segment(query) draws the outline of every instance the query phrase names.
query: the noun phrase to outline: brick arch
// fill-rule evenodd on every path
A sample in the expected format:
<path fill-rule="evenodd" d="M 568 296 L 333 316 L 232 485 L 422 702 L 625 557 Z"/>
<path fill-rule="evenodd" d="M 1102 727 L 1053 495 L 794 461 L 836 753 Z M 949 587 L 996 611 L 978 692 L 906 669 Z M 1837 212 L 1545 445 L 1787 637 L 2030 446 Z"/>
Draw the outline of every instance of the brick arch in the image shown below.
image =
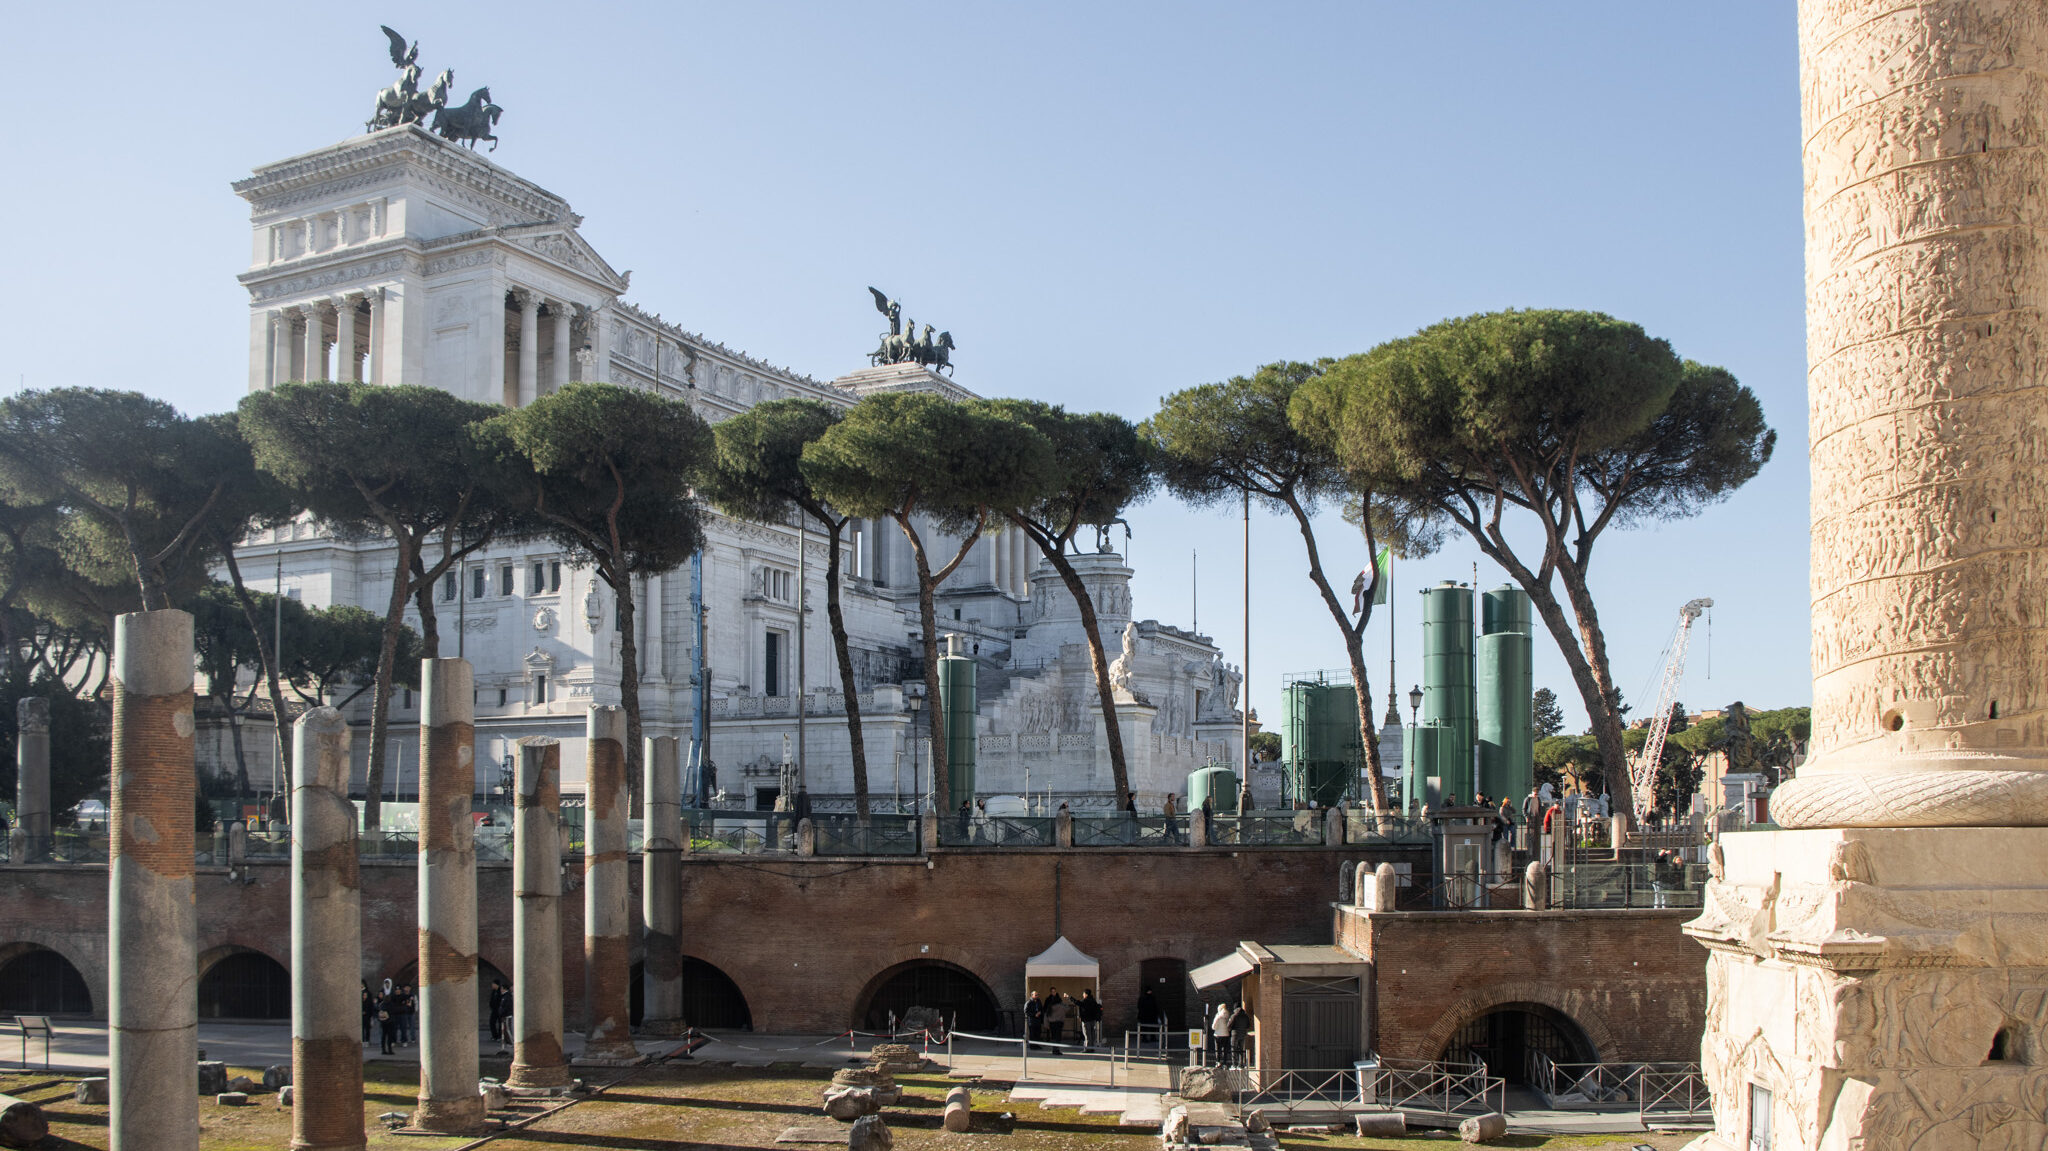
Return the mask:
<path fill-rule="evenodd" d="M 202 980 L 211 969 L 221 961 L 237 953 L 248 952 L 258 954 L 275 962 L 289 972 L 291 967 L 289 954 L 282 958 L 263 947 L 236 939 L 228 941 L 219 942 L 201 951 L 198 955 L 194 975 L 195 982 Z"/>
<path fill-rule="evenodd" d="M 991 982 L 971 964 L 962 960 L 968 958 L 960 949 L 932 944 L 928 950 L 911 952 L 892 961 L 872 966 L 872 974 L 861 984 L 849 1006 L 851 1025 L 857 1029 L 865 1025 L 863 1017 L 875 998 L 894 977 L 913 965 L 929 963 L 951 968 L 968 976 L 977 982 L 999 1015 L 1005 1005 Z"/>
<path fill-rule="evenodd" d="M 1619 1047 L 1618 1038 L 1606 1021 L 1551 985 L 1537 981 L 1507 981 L 1487 985 L 1464 993 L 1450 1004 L 1418 1045 L 1417 1059 L 1433 1059 L 1461 1027 L 1495 1009 L 1518 1003 L 1534 1003 L 1553 1009 L 1579 1027 L 1599 1058 L 1605 1058 Z"/>
<path fill-rule="evenodd" d="M 66 940 L 32 939 L 0 944 L 0 967 L 24 955 L 39 951 L 48 951 L 56 955 L 71 967 L 85 985 L 89 1009 L 86 1015 L 91 1018 L 105 1018 L 107 1013 L 107 985 L 94 979 L 95 969 L 83 961 Z"/>

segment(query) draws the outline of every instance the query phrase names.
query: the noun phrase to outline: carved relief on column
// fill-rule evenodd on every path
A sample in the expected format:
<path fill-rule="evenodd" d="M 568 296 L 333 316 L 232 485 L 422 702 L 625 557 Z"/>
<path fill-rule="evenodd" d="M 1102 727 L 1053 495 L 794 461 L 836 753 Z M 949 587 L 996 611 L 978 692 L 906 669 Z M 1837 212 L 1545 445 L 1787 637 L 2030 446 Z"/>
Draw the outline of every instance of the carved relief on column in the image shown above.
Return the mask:
<path fill-rule="evenodd" d="M 2037 0 L 1981 0 L 1973 4 L 1805 1 L 1801 10 L 1808 297 L 1815 760 L 1773 797 L 1772 814 L 1783 826 L 2048 825 L 2048 588 L 2048 548 L 2038 531 L 2048 489 L 2036 445 L 2044 433 L 2038 389 L 2048 369 L 2048 256 L 2041 243 L 2048 203 L 2038 191 L 2048 179 L 2048 29 Z"/>

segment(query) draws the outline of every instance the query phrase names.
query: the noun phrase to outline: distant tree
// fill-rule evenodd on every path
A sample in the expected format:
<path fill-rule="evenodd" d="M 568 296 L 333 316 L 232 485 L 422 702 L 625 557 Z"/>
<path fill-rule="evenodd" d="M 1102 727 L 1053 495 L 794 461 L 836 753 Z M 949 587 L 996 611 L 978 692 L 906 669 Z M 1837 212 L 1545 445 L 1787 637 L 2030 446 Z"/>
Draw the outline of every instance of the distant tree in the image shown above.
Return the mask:
<path fill-rule="evenodd" d="M 1262 731 L 1253 733 L 1250 742 L 1254 762 L 1278 762 L 1282 753 L 1282 739 L 1278 732 Z"/>
<path fill-rule="evenodd" d="M 1532 697 L 1532 727 L 1535 738 L 1539 740 L 1558 735 L 1565 727 L 1565 718 L 1554 691 L 1546 687 L 1536 689 Z"/>
<path fill-rule="evenodd" d="M 288 616 L 284 660 L 286 680 L 306 708 L 327 704 L 344 709 L 374 686 L 383 643 L 385 620 L 376 614 L 350 604 L 336 604 L 324 609 L 307 609 L 299 616 L 295 630 Z M 408 626 L 400 627 L 391 683 L 395 686 L 418 690 L 420 661 L 424 658 L 421 637 Z"/>
<path fill-rule="evenodd" d="M 205 524 L 237 473 L 231 462 L 241 445 L 216 422 L 188 419 L 167 403 L 135 392 L 80 388 L 25 391 L 0 402 L 0 479 L 13 491 L 48 502 L 91 522 L 120 542 L 145 611 L 172 607 L 173 576 L 183 567 L 203 567 Z"/>
<path fill-rule="evenodd" d="M 258 467 L 285 485 L 294 501 L 345 535 L 388 535 L 395 549 L 377 669 L 374 674 L 364 816 L 366 828 L 380 827 L 390 703 L 406 607 L 427 541 L 467 522 L 481 492 L 497 492 L 470 431 L 501 408 L 466 401 L 434 388 L 319 382 L 282 384 L 243 398 L 238 425 Z M 430 601 L 421 622 L 431 632 L 434 617 Z"/>
<path fill-rule="evenodd" d="M 993 400 L 982 404 L 996 415 L 1032 426 L 1051 443 L 1054 471 L 1048 483 L 1033 493 L 1029 502 L 1001 509 L 1012 526 L 1025 534 L 1056 571 L 1079 609 L 1105 727 L 1118 808 L 1130 798 L 1129 774 L 1104 645 L 1092 596 L 1067 555 L 1082 528 L 1115 523 L 1126 509 L 1147 499 L 1157 481 L 1150 444 L 1128 420 L 1110 413 L 1072 414 L 1061 407 L 1034 400 Z"/>
<path fill-rule="evenodd" d="M 864 821 L 870 815 L 869 784 L 857 685 L 842 606 L 841 543 L 851 517 L 836 511 L 813 491 L 801 468 L 804 449 L 841 420 L 840 410 L 809 398 L 763 402 L 718 424 L 714 430 L 715 449 L 704 477 L 704 495 L 720 510 L 735 517 L 771 523 L 785 522 L 793 514 L 810 516 L 824 528 L 828 537 L 826 575 L 827 611 L 845 702 L 857 816 Z"/>
<path fill-rule="evenodd" d="M 700 508 L 691 491 L 713 451 L 712 430 L 687 404 L 614 384 L 579 382 L 495 417 L 478 430 L 478 442 L 496 465 L 492 482 L 501 483 L 511 503 L 534 518 L 541 532 L 562 547 L 587 559 L 616 601 L 615 625 L 620 638 L 620 691 L 627 722 L 626 761 L 629 786 L 637 795 L 644 753 L 634 580 L 673 571 L 704 545 Z"/>
<path fill-rule="evenodd" d="M 231 736 L 238 796 L 248 794 L 249 776 L 242 730 L 243 718 L 253 706 L 255 694 L 263 685 L 261 668 L 267 662 L 261 652 L 266 647 L 260 629 L 253 626 L 233 587 L 216 582 L 185 603 L 194 618 L 194 642 L 198 673 L 204 684 L 203 693 L 226 718 Z M 239 687 L 239 673 L 246 667 L 258 673 L 246 693 Z M 281 710 L 273 716 L 280 729 L 287 722 Z M 304 612 L 294 601 L 290 601 L 296 617 Z M 273 610 L 281 610 L 283 604 L 272 602 Z"/>
<path fill-rule="evenodd" d="M 1776 440 L 1754 395 L 1723 369 L 1687 361 L 1637 326 L 1595 312 L 1508 311 L 1449 320 L 1335 364 L 1297 400 L 1292 415 L 1306 437 L 1328 447 L 1357 481 L 1375 483 L 1405 499 L 1416 513 L 1462 530 L 1525 590 L 1564 655 L 1588 712 L 1618 812 L 1631 812 L 1621 720 L 1604 634 L 1587 579 L 1595 546 L 1606 528 L 1692 515 L 1751 479 L 1769 459 Z M 1512 541 L 1511 509 L 1536 527 L 1539 546 L 1529 558 Z"/>
<path fill-rule="evenodd" d="M 865 398 L 805 449 L 802 468 L 814 491 L 834 507 L 863 518 L 894 521 L 909 543 L 916 566 L 926 689 L 933 708 L 932 769 L 937 802 L 943 812 L 953 807 L 939 698 L 936 588 L 956 570 L 1000 509 L 1032 504 L 1032 493 L 1049 483 L 1054 469 L 1051 444 L 1033 428 L 977 407 L 959 404 L 928 393 L 882 393 Z M 959 542 L 951 558 L 936 567 L 918 517 Z"/>
<path fill-rule="evenodd" d="M 1245 498 L 1292 517 L 1306 547 L 1309 577 L 1342 637 L 1354 689 L 1360 740 L 1373 811 L 1386 812 L 1387 805 L 1362 640 L 1380 590 L 1377 557 L 1382 532 L 1405 518 L 1382 495 L 1376 483 L 1348 478 L 1337 456 L 1323 443 L 1300 434 L 1289 417 L 1296 393 L 1323 374 L 1327 364 L 1279 363 L 1263 366 L 1251 376 L 1190 388 L 1167 396 L 1143 429 L 1157 449 L 1162 478 L 1171 491 L 1194 506 L 1214 506 Z M 1356 502 L 1362 510 L 1355 519 L 1364 535 L 1366 561 L 1350 605 L 1345 603 L 1328 577 L 1314 528 L 1317 507 L 1332 500 Z"/>

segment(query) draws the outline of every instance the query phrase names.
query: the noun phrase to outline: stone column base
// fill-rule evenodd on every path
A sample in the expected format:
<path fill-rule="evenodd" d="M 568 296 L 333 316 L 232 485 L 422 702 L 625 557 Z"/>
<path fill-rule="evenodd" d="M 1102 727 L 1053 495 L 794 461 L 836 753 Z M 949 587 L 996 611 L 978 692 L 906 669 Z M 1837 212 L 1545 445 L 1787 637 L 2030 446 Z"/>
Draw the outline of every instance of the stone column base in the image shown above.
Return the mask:
<path fill-rule="evenodd" d="M 472 1097 L 450 1100 L 419 1100 L 410 1122 L 410 1130 L 455 1135 L 480 1133 L 485 1127 L 486 1112 L 484 1099 L 480 1094 Z"/>
<path fill-rule="evenodd" d="M 1708 1010 L 1701 1063 L 1713 1096 L 1715 1131 L 1692 1145 L 1702 1151 L 1747 1148 L 1753 1125 L 1768 1118 L 1774 1151 L 1990 1151 L 2048 1144 L 2048 829 L 1916 827 L 1730 833 L 1717 843 L 1702 914 L 1684 929 L 1708 947 Z"/>
<path fill-rule="evenodd" d="M 509 1093 L 531 1090 L 550 1092 L 564 1089 L 572 1085 L 573 1079 L 566 1064 L 534 1066 L 515 1062 L 511 1066 L 505 1085 Z"/>

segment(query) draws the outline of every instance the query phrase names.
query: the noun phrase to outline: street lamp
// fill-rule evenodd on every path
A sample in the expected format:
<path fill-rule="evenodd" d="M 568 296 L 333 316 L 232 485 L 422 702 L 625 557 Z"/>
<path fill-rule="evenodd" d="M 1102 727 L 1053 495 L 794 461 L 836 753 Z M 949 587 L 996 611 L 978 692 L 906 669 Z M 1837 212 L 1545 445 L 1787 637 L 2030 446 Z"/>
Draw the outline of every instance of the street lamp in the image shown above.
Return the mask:
<path fill-rule="evenodd" d="M 1419 727 L 1419 718 L 1417 714 L 1424 695 L 1422 690 L 1418 685 L 1412 688 L 1408 696 L 1411 707 L 1411 724 Z"/>
<path fill-rule="evenodd" d="M 913 754 L 913 811 L 921 811 L 922 792 L 919 783 L 919 761 L 918 718 L 924 701 L 921 692 L 906 693 L 906 704 L 911 714 L 911 738 Z"/>

